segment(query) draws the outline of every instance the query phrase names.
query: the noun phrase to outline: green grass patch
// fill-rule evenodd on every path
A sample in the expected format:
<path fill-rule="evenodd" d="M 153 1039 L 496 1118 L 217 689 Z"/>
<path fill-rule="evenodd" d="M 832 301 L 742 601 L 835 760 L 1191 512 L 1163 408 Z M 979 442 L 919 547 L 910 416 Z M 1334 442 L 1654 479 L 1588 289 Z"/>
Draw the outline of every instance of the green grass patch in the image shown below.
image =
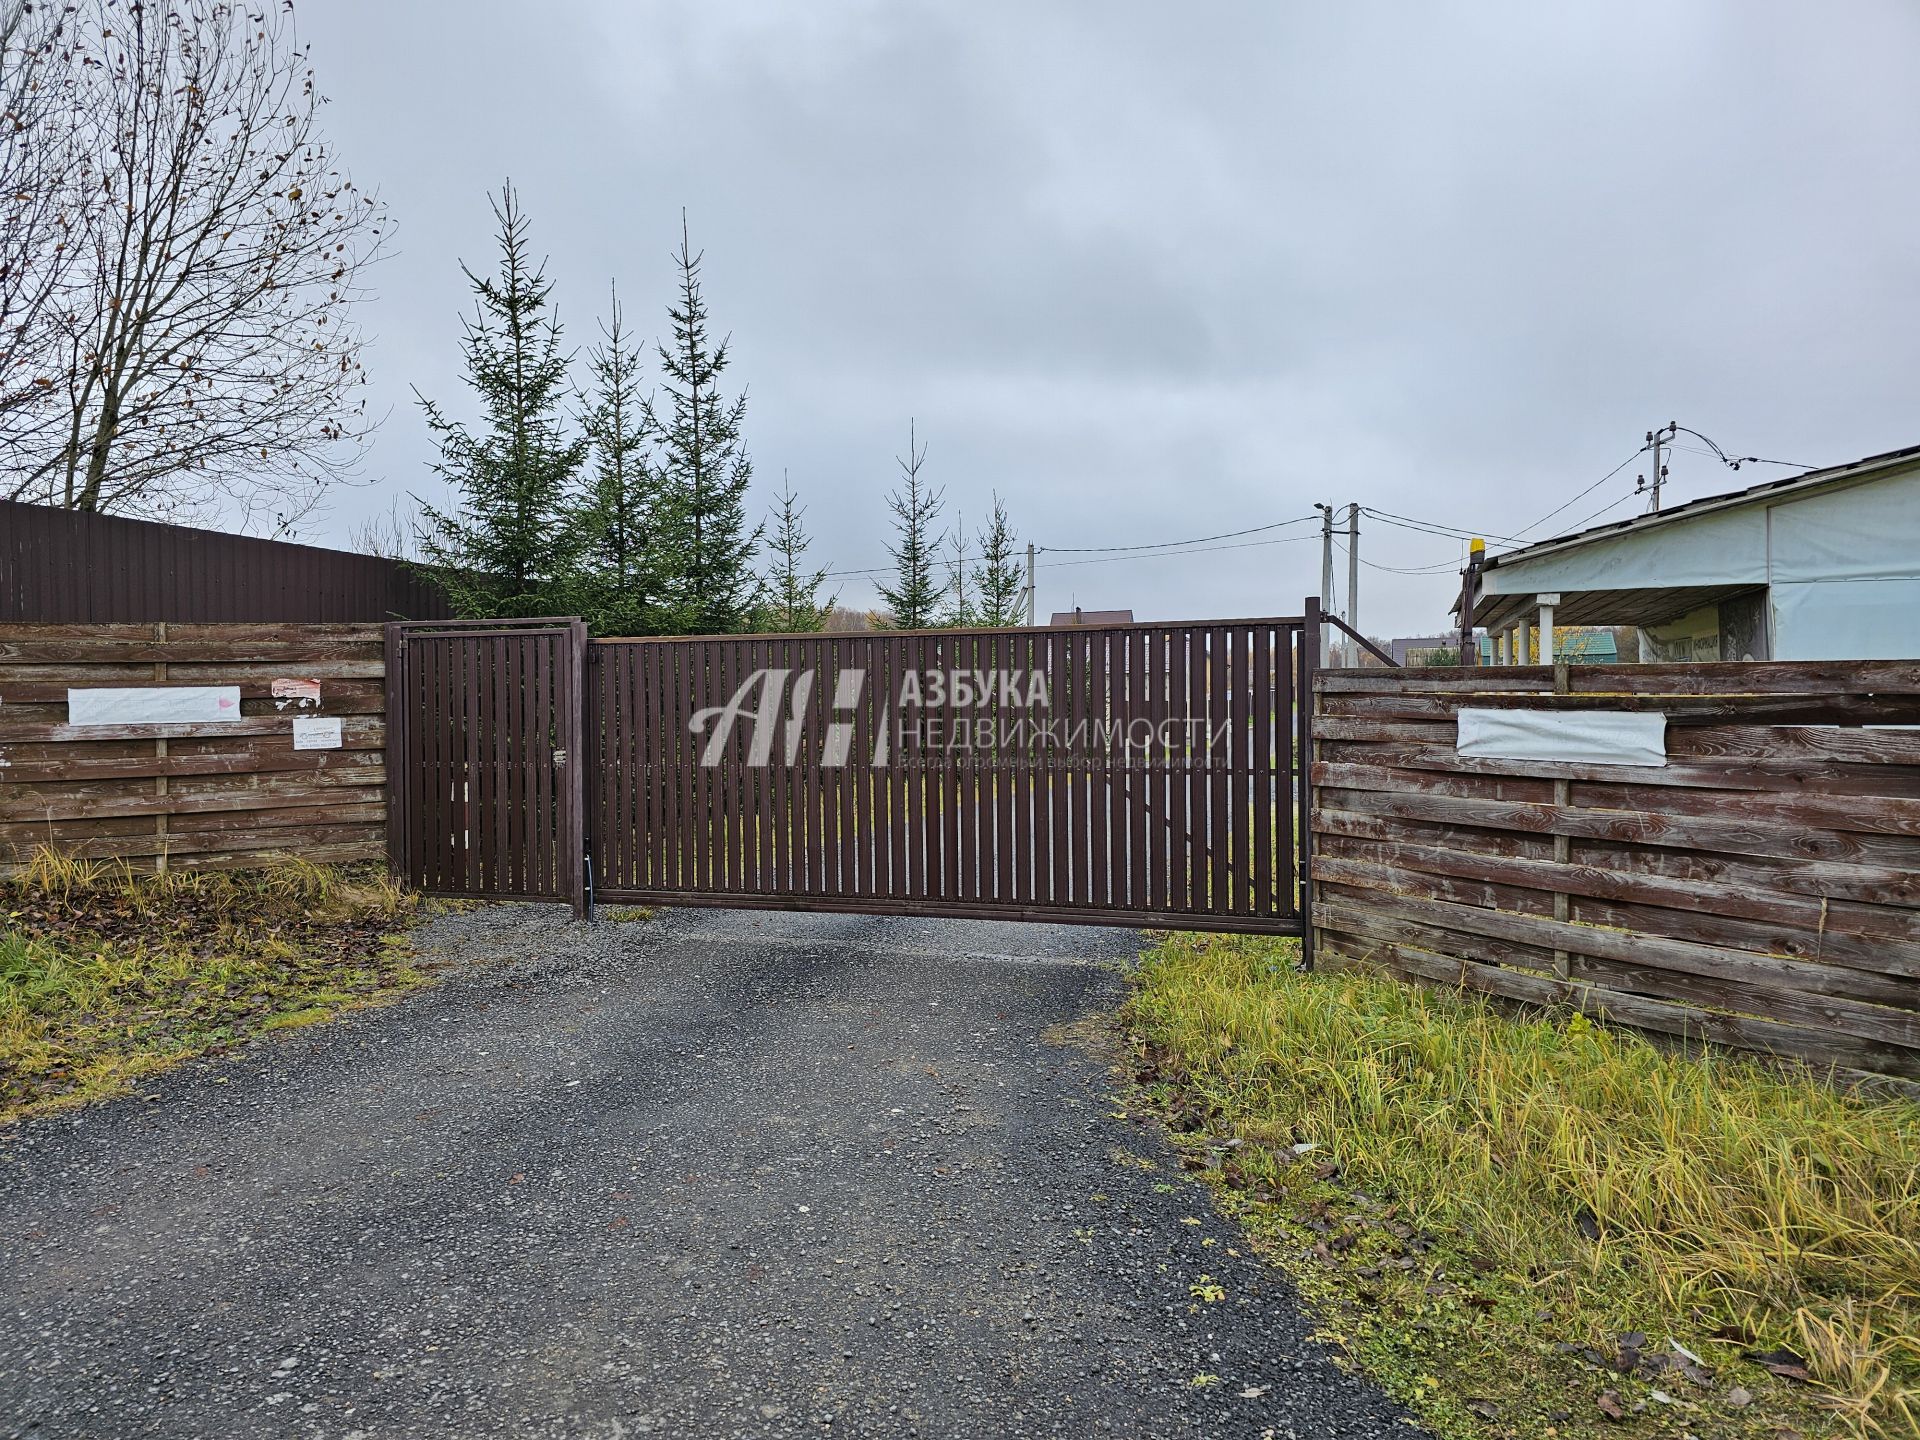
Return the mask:
<path fill-rule="evenodd" d="M 120 866 L 66 859 L 47 852 L 0 886 L 0 1122 L 127 1091 L 153 1071 L 261 1033 L 307 1026 L 425 984 L 406 933 L 419 913 L 419 901 L 374 868 L 320 867 L 296 861 L 258 872 L 184 871 L 139 876 Z"/>
<path fill-rule="evenodd" d="M 1297 974 L 1294 942 L 1180 935 L 1160 943 L 1141 964 L 1124 1014 L 1139 1086 L 1226 1210 L 1243 1218 L 1262 1251 L 1291 1272 L 1331 1338 L 1442 1437 L 1906 1435 L 1920 1434 L 1920 1105 L 1894 1096 L 1843 1092 L 1805 1074 L 1716 1054 L 1683 1055 L 1571 1014 L 1513 1014 L 1465 993 L 1417 989 L 1367 972 Z"/>

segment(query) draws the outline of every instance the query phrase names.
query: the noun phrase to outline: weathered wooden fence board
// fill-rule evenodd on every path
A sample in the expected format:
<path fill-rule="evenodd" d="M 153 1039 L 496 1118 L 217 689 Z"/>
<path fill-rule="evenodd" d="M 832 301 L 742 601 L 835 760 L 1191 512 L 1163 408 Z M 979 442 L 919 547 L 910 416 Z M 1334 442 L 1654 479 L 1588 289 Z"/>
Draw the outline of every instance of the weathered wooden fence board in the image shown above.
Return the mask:
<path fill-rule="evenodd" d="M 1374 963 L 1419 982 L 1461 985 L 1512 1000 L 1567 1004 L 1650 1030 L 1783 1055 L 1845 1070 L 1920 1076 L 1920 731 L 1883 726 L 1920 726 L 1920 665 L 1909 661 L 1588 666 L 1437 670 L 1321 672 L 1313 703 L 1315 931 L 1322 960 Z M 1457 711 L 1465 707 L 1658 711 L 1668 717 L 1666 767 L 1459 757 L 1454 750 Z"/>
<path fill-rule="evenodd" d="M 139 870 L 251 866 L 294 855 L 321 862 L 372 859 L 382 854 L 386 807 L 383 632 L 379 624 L 168 624 L 0 624 L 0 873 L 17 867 L 40 844 L 85 858 L 121 860 Z M 238 719 L 203 723 L 71 725 L 66 722 L 69 688 L 188 685 L 233 685 L 241 694 Z M 294 749 L 293 718 L 338 718 L 340 748 Z M 287 685 L 287 681 L 317 682 L 318 698 Z"/>

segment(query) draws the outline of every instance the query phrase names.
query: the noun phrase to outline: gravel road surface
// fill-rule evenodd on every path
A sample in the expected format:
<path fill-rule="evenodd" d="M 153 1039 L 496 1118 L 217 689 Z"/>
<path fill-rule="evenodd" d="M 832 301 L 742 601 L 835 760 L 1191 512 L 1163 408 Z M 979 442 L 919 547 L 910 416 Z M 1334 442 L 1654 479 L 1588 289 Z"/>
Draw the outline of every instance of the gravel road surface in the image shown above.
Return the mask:
<path fill-rule="evenodd" d="M 1114 1007 L 1138 938 L 1128 931 L 695 910 L 583 927 L 552 907 L 498 906 L 435 919 L 420 936 L 453 963 L 448 982 L 387 1008 L 256 1043 L 238 1056 L 172 1071 L 132 1098 L 0 1133 L 0 1434 L 24 1436 L 544 1437 L 715 1436 L 1405 1436 L 1414 1434 L 1391 1402 L 1329 1362 L 1280 1277 L 1255 1262 L 1147 1129 L 1117 1116 L 1105 1064 L 1053 1028 Z"/>

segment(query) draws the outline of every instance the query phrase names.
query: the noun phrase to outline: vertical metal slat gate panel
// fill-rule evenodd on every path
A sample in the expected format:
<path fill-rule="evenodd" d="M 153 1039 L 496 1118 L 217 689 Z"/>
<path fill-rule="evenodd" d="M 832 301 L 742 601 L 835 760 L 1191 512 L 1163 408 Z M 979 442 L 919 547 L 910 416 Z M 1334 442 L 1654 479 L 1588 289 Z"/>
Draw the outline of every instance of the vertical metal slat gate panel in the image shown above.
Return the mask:
<path fill-rule="evenodd" d="M 586 693 L 570 708 L 590 729 L 574 753 L 591 764 L 588 825 L 597 898 L 637 903 L 709 904 L 1304 934 L 1307 716 L 1318 602 L 1301 618 L 1083 628 L 592 641 Z M 429 830 L 416 883 L 445 890 L 452 840 Z M 436 797 L 457 781 L 429 742 L 407 732 L 405 763 L 426 765 Z M 487 674 L 488 652 L 443 626 L 407 643 L 448 643 L 451 659 Z M 438 739 L 455 757 L 490 743 L 481 706 L 477 740 L 442 721 Z M 415 692 L 430 713 L 446 682 L 430 663 Z M 509 797 L 504 813 L 534 819 L 543 840 L 560 828 Z M 565 884 L 555 868 L 538 866 L 531 887 Z"/>
<path fill-rule="evenodd" d="M 387 750 L 390 775 L 388 840 L 392 867 L 414 888 L 436 895 L 561 900 L 585 909 L 585 811 L 581 785 L 586 756 L 586 636 L 580 621 L 550 620 L 399 623 L 387 626 Z"/>

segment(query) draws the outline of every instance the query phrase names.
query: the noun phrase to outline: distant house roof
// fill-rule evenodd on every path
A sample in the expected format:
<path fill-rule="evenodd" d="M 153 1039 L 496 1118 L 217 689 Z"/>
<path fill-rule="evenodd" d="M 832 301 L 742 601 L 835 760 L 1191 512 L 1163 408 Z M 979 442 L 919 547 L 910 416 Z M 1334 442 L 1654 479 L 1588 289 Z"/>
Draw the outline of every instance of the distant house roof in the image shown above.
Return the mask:
<path fill-rule="evenodd" d="M 1409 664 L 1409 654 L 1439 650 L 1452 650 L 1459 645 L 1458 631 L 1443 635 L 1416 637 L 1396 637 L 1389 641 L 1387 646 L 1396 664 L 1404 666 Z"/>
<path fill-rule="evenodd" d="M 1070 612 L 1054 612 L 1049 622 L 1051 626 L 1074 626 L 1078 625 L 1097 626 L 1128 624 L 1134 623 L 1134 615 L 1130 609 L 1114 610 L 1087 610 L 1077 607 Z"/>

